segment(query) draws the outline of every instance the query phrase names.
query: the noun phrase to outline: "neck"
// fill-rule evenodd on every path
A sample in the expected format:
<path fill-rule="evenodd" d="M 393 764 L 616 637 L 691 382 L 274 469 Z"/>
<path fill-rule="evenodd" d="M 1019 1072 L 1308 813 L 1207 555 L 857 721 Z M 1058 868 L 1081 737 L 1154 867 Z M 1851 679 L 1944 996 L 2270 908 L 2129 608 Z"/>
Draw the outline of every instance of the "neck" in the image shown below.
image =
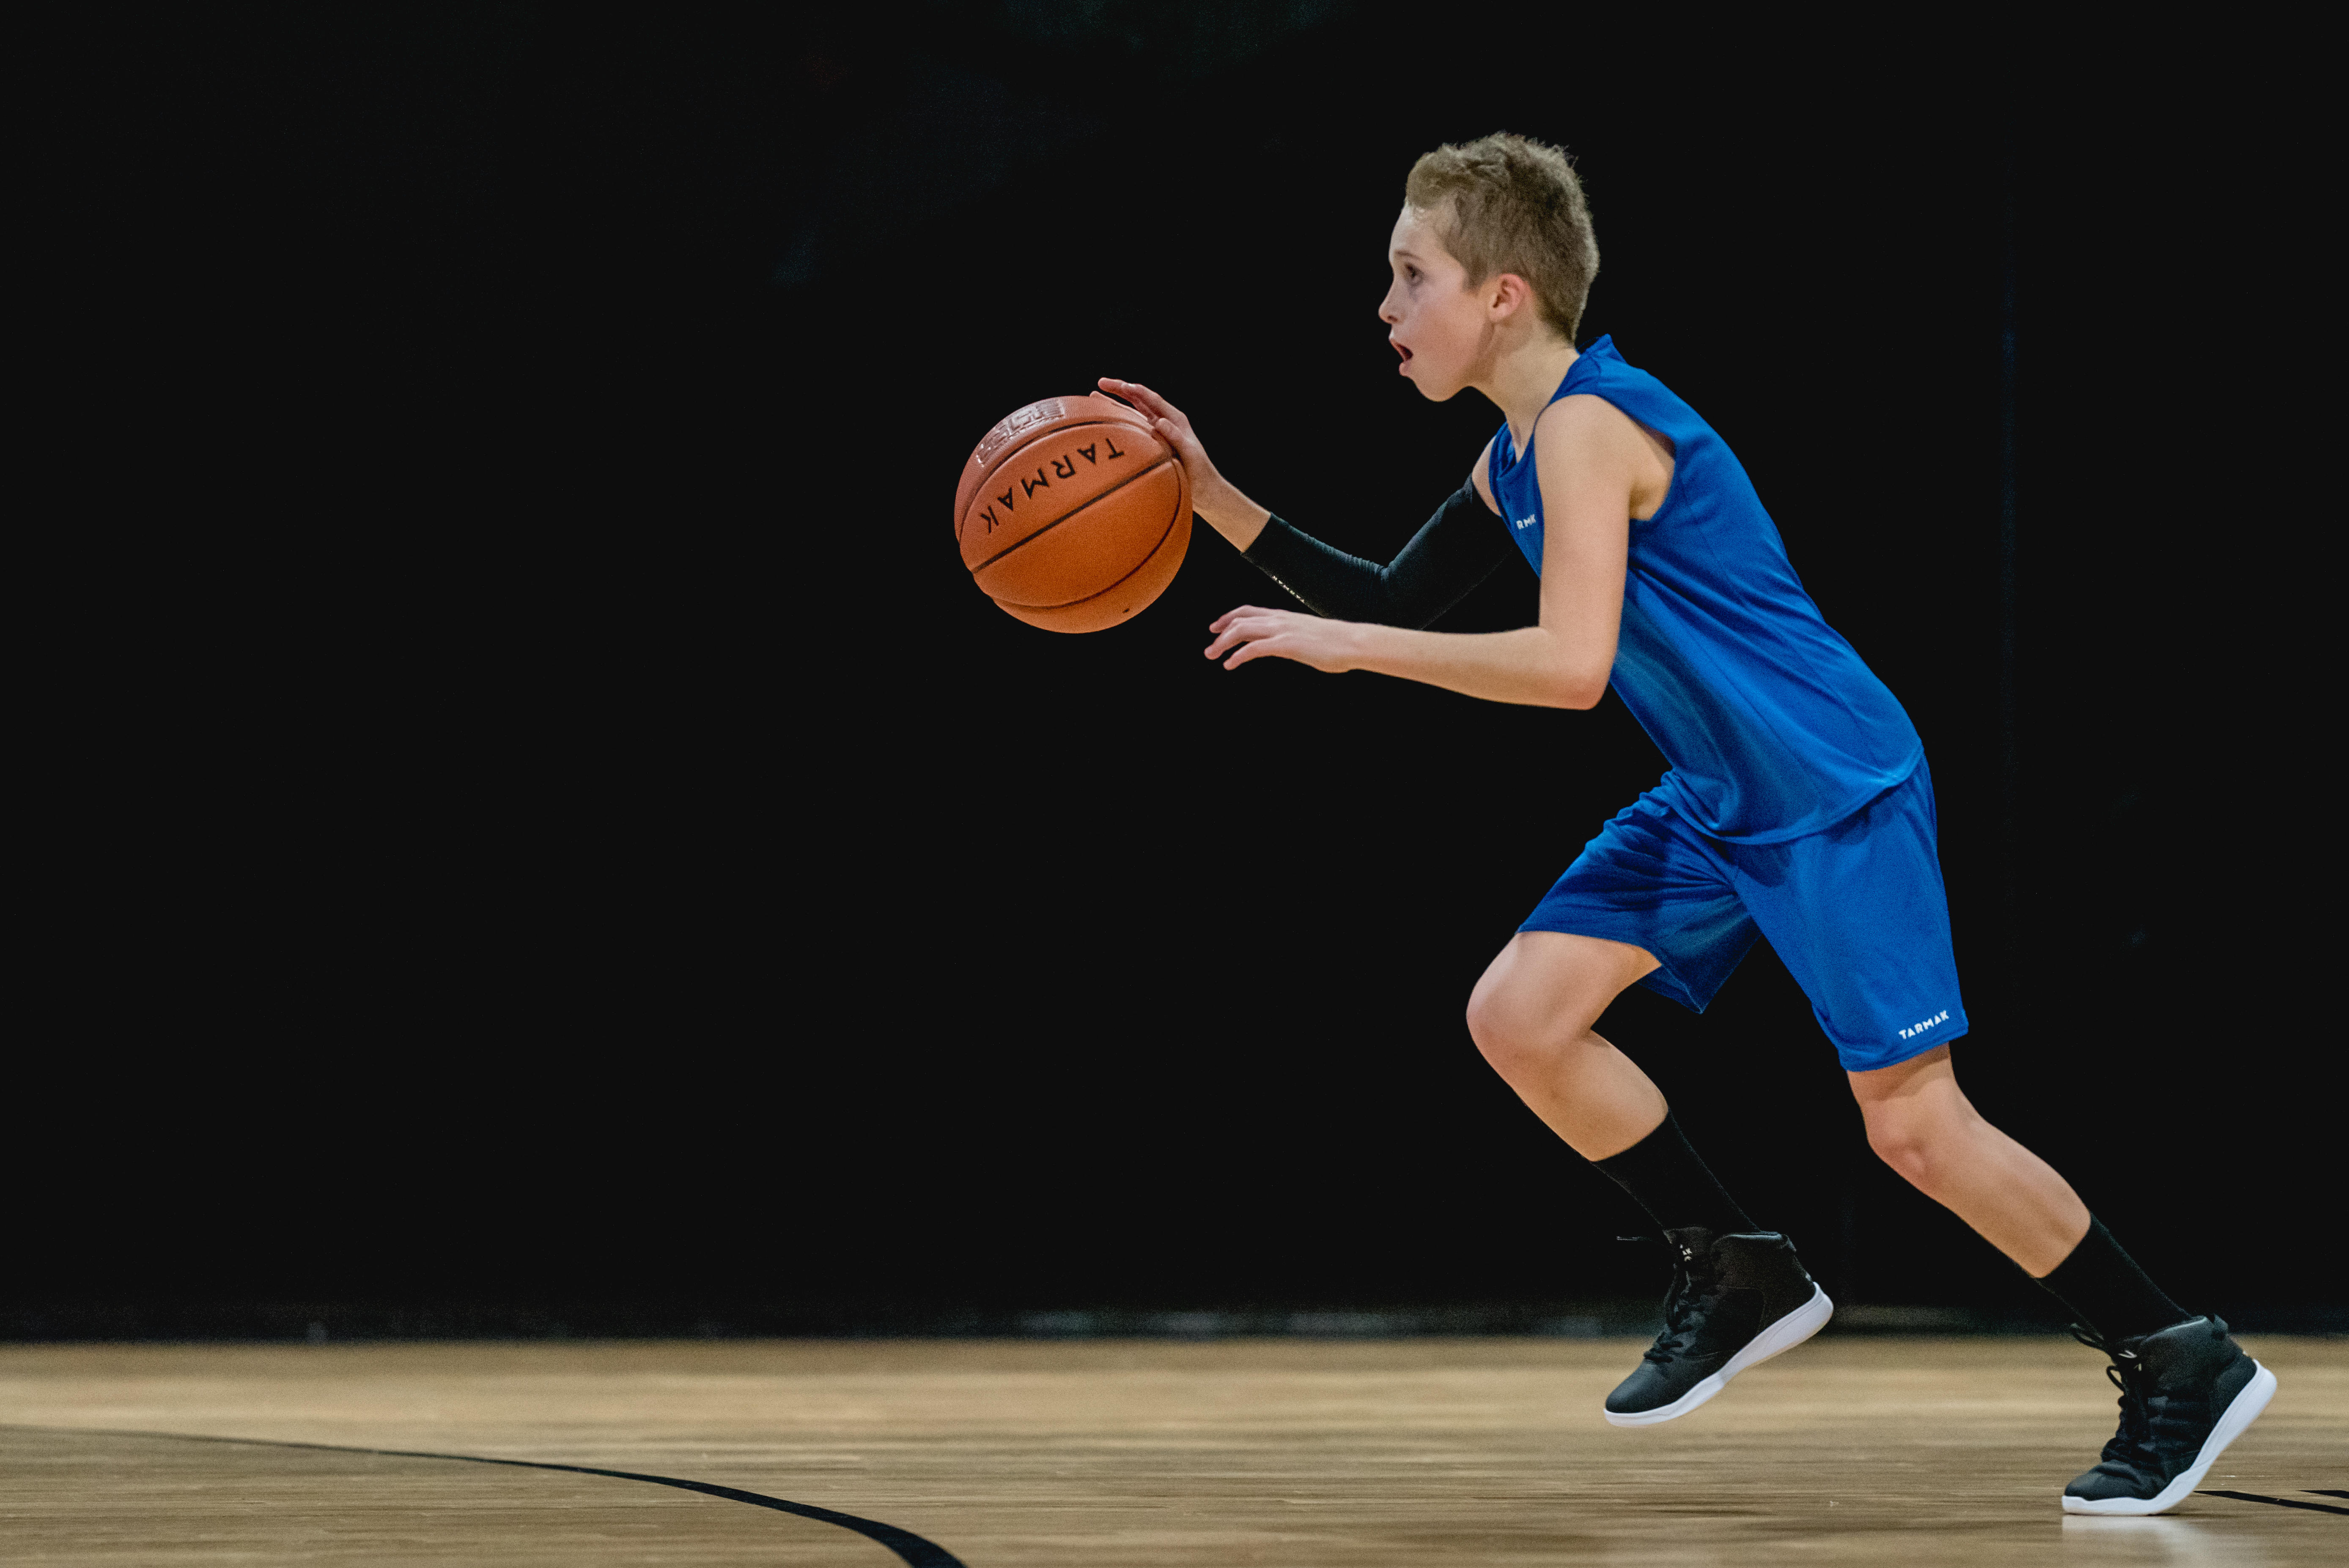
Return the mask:
<path fill-rule="evenodd" d="M 1544 332 L 1496 350 L 1489 373 L 1471 383 L 1501 409 L 1510 427 L 1512 439 L 1521 452 L 1533 425 L 1579 355 L 1570 343 Z"/>

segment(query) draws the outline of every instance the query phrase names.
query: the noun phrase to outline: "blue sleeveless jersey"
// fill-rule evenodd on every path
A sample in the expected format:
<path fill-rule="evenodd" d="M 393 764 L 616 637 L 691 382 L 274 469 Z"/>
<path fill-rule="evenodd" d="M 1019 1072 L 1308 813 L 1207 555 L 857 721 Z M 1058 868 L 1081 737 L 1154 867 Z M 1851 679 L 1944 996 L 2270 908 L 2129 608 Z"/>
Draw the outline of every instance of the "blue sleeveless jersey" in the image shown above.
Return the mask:
<path fill-rule="evenodd" d="M 1671 445 L 1675 465 L 1665 501 L 1651 520 L 1631 521 L 1624 606 L 1611 686 L 1671 765 L 1659 788 L 1674 810 L 1708 835 L 1761 844 L 1801 837 L 1836 823 L 1913 772 L 1922 756 L 1921 741 L 1898 700 L 1822 616 L 1793 571 L 1780 536 L 1742 466 L 1717 434 L 1652 376 L 1629 366 L 1605 336 L 1578 356 L 1554 397 L 1598 395 Z M 1545 530 L 1533 443 L 1517 454 L 1506 423 L 1494 444 L 1488 480 L 1518 546 L 1539 573 Z"/>

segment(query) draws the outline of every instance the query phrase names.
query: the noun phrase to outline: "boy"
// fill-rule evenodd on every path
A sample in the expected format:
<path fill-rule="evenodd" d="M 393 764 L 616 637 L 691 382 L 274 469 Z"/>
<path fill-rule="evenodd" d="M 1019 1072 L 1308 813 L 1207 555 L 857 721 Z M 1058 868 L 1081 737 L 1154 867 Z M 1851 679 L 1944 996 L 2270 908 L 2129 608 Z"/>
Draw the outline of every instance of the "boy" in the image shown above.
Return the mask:
<path fill-rule="evenodd" d="M 2063 1496 L 2069 1512 L 2155 1514 L 2179 1503 L 2273 1394 L 2275 1377 L 2240 1350 L 2217 1317 L 2191 1315 L 2159 1292 L 2051 1167 L 1982 1119 L 1954 1083 L 1949 1043 L 1964 1033 L 1923 748 L 1901 707 L 1808 600 L 1744 469 L 1691 408 L 1601 339 L 1579 352 L 1573 340 L 1599 258 L 1579 182 L 1562 150 L 1510 135 L 1430 152 L 1413 168 L 1389 252 L 1393 281 L 1380 311 L 1407 377 L 1436 402 L 1475 387 L 1506 416 L 1464 483 L 1386 568 L 1333 551 L 1257 506 L 1220 476 L 1183 413 L 1144 387 L 1104 378 L 1169 438 L 1190 473 L 1196 513 L 1317 614 L 1244 605 L 1215 621 L 1206 654 L 1230 667 L 1277 655 L 1325 671 L 1373 670 L 1496 701 L 1588 709 L 1611 685 L 1672 764 L 1661 782 L 1604 826 L 1493 962 L 1471 995 L 1467 1022 L 1478 1047 L 1532 1110 L 1650 1212 L 1676 1253 L 1662 1334 L 1604 1407 L 1610 1423 L 1643 1427 L 1688 1414 L 1739 1372 L 1817 1333 L 1833 1310 L 1783 1235 L 1757 1226 L 1689 1146 L 1655 1084 L 1591 1026 L 1619 993 L 1637 982 L 1701 1011 L 1758 935 L 1766 935 L 1810 998 L 1862 1108 L 1871 1147 L 1915 1186 L 1955 1212 L 2078 1315 L 2077 1336 L 2110 1356 L 2122 1396 L 2119 1432 Z M 1491 573 L 1515 542 L 1542 580 L 1538 624 L 1485 635 L 1421 631 Z"/>

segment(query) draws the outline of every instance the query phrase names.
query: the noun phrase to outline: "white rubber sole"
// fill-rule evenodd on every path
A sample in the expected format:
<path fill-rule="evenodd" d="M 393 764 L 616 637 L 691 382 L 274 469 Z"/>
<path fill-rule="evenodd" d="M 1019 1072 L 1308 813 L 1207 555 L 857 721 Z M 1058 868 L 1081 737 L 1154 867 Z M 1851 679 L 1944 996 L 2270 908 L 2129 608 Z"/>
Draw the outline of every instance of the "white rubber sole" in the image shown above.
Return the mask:
<path fill-rule="evenodd" d="M 1823 1289 L 1816 1286 L 1811 1299 L 1769 1326 L 1714 1374 L 1707 1377 L 1673 1403 L 1647 1411 L 1631 1413 L 1603 1412 L 1609 1424 L 1632 1428 L 1656 1425 L 1688 1414 L 1718 1395 L 1731 1379 L 1743 1371 L 1795 1347 L 1816 1334 L 1832 1316 L 1833 1304 Z"/>
<path fill-rule="evenodd" d="M 2161 1513 L 2178 1505 L 2194 1491 L 2220 1455 L 2261 1414 L 2277 1389 L 2277 1379 L 2272 1373 L 2254 1360 L 2255 1375 L 2221 1415 L 2199 1451 L 2195 1464 L 2176 1477 L 2153 1499 L 2084 1499 L 2065 1493 L 2062 1500 L 2064 1511 L 2071 1514 L 2138 1516 Z"/>

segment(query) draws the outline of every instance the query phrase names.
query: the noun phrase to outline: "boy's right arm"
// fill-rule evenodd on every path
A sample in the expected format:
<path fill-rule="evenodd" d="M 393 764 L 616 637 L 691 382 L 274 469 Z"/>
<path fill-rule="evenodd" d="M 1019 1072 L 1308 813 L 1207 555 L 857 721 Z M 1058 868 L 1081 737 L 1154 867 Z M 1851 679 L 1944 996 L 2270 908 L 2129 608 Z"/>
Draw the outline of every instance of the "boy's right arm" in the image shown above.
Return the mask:
<path fill-rule="evenodd" d="M 1302 532 L 1243 495 L 1217 472 L 1186 417 L 1146 387 L 1104 377 L 1101 387 L 1133 403 L 1172 445 L 1191 480 L 1195 511 L 1288 592 L 1323 617 L 1417 627 L 1430 624 L 1483 582 L 1511 551 L 1506 529 L 1491 526 L 1497 515 L 1484 478 L 1490 446 L 1462 489 L 1452 495 L 1387 567 L 1350 555 Z"/>
<path fill-rule="evenodd" d="M 1222 478 L 1202 446 L 1186 416 L 1147 387 L 1104 377 L 1098 384 L 1104 390 L 1130 403 L 1144 415 L 1174 449 L 1191 482 L 1194 512 L 1244 552 L 1250 549 L 1272 515 L 1268 510 L 1256 504 Z"/>

